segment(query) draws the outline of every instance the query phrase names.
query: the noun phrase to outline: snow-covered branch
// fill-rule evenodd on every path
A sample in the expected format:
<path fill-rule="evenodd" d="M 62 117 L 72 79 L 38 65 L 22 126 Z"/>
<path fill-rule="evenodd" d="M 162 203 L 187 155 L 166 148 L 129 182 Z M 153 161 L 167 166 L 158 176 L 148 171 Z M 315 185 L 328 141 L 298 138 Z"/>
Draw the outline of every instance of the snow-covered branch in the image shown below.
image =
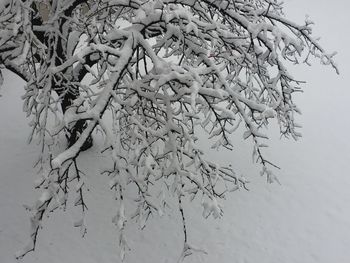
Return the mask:
<path fill-rule="evenodd" d="M 233 170 L 234 164 L 220 165 L 207 159 L 198 140 L 197 132 L 204 133 L 214 149 L 238 150 L 230 134 L 241 132 L 243 139 L 251 140 L 254 161 L 259 162 L 269 182 L 277 180 L 272 170 L 279 167 L 265 157 L 264 150 L 268 138 L 263 131 L 273 118 L 279 123 L 281 135 L 300 138 L 295 117 L 300 111 L 293 101 L 293 94 L 301 89 L 300 82 L 289 74 L 287 68 L 293 64 L 308 63 L 311 56 L 338 70 L 332 54 L 326 52 L 312 34 L 312 21 L 299 24 L 286 18 L 283 13 L 283 4 L 278 1 L 264 0 L 241 1 L 193 0 L 80 0 L 51 1 L 33 0 L 2 0 L 0 4 L 0 65 L 10 70 L 26 81 L 23 110 L 32 118 L 30 140 L 37 138 L 42 150 L 37 163 L 43 175 L 38 187 L 43 189 L 43 196 L 32 209 L 31 243 L 19 256 L 34 250 L 43 215 L 54 208 L 66 205 L 70 184 L 74 184 L 78 195 L 75 204 L 82 207 L 82 218 L 75 223 L 85 235 L 84 218 L 88 204 L 84 200 L 84 178 L 77 162 L 81 152 L 91 147 L 97 129 L 105 139 L 102 152 L 111 158 L 112 165 L 103 171 L 110 179 L 110 187 L 115 193 L 118 209 L 113 220 L 120 233 L 119 239 L 122 259 L 128 246 L 124 226 L 132 220 L 138 220 L 142 229 L 151 214 L 161 215 L 165 212 L 169 198 L 175 198 L 182 218 L 184 233 L 184 250 L 181 258 L 196 250 L 190 245 L 183 203 L 188 200 L 199 199 L 203 206 L 203 216 L 222 217 L 221 201 L 229 193 L 240 188 L 247 189 L 247 181 Z M 137 189 L 132 200 L 126 200 L 126 193 L 130 188 Z M 68 145 L 62 148 L 65 143 L 61 135 L 67 136 Z"/>

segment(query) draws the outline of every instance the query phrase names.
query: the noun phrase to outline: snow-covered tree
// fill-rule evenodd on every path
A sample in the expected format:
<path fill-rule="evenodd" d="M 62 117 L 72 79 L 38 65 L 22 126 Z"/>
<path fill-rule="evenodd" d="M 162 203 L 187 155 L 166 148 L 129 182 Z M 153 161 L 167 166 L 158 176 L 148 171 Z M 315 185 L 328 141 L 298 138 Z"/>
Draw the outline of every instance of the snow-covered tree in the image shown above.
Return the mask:
<path fill-rule="evenodd" d="M 184 238 L 183 257 L 190 254 L 192 248 L 188 242 L 183 202 L 197 198 L 203 205 L 203 216 L 222 216 L 220 201 L 229 192 L 247 185 L 245 179 L 236 175 L 231 164 L 221 166 L 206 159 L 198 142 L 198 132 L 206 133 L 213 149 L 225 148 L 232 150 L 235 144 L 230 137 L 237 130 L 244 130 L 243 139 L 251 140 L 254 159 L 261 164 L 263 173 L 270 182 L 275 179 L 271 169 L 277 167 L 263 156 L 267 137 L 262 131 L 272 119 L 276 119 L 282 135 L 296 139 L 300 136 L 294 119 L 299 110 L 293 101 L 293 93 L 300 91 L 300 82 L 289 74 L 287 68 L 293 64 L 308 63 L 311 57 L 316 57 L 324 64 L 329 64 L 337 70 L 331 54 L 327 54 L 312 35 L 311 21 L 307 19 L 302 25 L 285 18 L 282 2 L 275 0 L 24 0 L 0 0 L 0 66 L 13 72 L 26 81 L 23 109 L 31 119 L 30 142 L 34 137 L 42 147 L 37 164 L 42 175 L 36 186 L 42 189 L 42 195 L 33 206 L 28 208 L 31 212 L 31 242 L 17 257 L 21 257 L 35 248 L 37 235 L 44 215 L 57 208 L 66 206 L 69 193 L 79 193 L 74 204 L 82 208 L 82 218 L 75 224 L 85 233 L 84 217 L 87 205 L 84 199 L 84 179 L 77 163 L 80 152 L 91 147 L 95 131 L 104 138 L 103 152 L 110 157 L 110 166 L 103 171 L 110 179 L 110 187 L 115 193 L 118 209 L 113 220 L 119 231 L 122 256 L 126 246 L 124 231 L 127 220 L 145 222 L 151 214 L 163 214 L 166 210 L 168 198 L 176 198 L 183 224 Z M 125 192 L 132 192 L 132 200 L 126 200 Z"/>

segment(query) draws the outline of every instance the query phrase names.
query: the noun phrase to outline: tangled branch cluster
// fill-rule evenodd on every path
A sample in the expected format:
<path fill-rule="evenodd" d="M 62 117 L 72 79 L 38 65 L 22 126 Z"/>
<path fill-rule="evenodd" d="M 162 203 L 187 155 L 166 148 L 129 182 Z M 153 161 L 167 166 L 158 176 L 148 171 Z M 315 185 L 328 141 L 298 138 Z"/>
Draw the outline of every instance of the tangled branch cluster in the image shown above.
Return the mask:
<path fill-rule="evenodd" d="M 170 193 L 177 198 L 183 221 L 185 241 L 183 257 L 190 253 L 191 247 L 188 243 L 186 224 L 182 202 L 185 197 L 202 199 L 205 216 L 221 217 L 222 211 L 218 201 L 228 193 L 245 185 L 246 181 L 236 175 L 231 166 L 224 167 L 206 160 L 196 138 L 196 129 L 200 128 L 207 134 L 215 149 L 222 147 L 233 149 L 234 145 L 229 136 L 240 127 L 245 128 L 244 139 L 251 139 L 255 158 L 262 166 L 262 172 L 270 180 L 274 179 L 271 167 L 276 166 L 263 156 L 263 140 L 268 138 L 260 130 L 269 124 L 269 119 L 277 119 L 282 135 L 299 138 L 294 116 L 299 111 L 292 98 L 293 93 L 300 90 L 299 83 L 288 73 L 287 65 L 306 62 L 313 56 L 337 69 L 331 55 L 327 54 L 312 36 L 310 20 L 301 25 L 288 20 L 283 14 L 282 3 L 272 0 L 90 0 L 3 0 L 0 4 L 0 64 L 25 80 L 24 110 L 32 119 L 30 140 L 36 135 L 41 145 L 41 153 L 38 163 L 46 172 L 37 186 L 43 188 L 43 195 L 31 209 L 31 243 L 17 256 L 21 257 L 35 248 L 36 239 L 43 216 L 47 212 L 66 205 L 70 186 L 75 184 L 78 196 L 74 204 L 82 207 L 82 219 L 75 224 L 85 233 L 84 217 L 86 210 L 83 179 L 77 164 L 79 154 L 95 129 L 100 129 L 105 139 L 105 150 L 114 163 L 104 171 L 111 179 L 110 188 L 116 192 L 118 208 L 114 221 L 119 230 L 122 252 L 126 247 L 124 231 L 128 213 L 124 193 L 129 188 L 136 189 L 133 201 L 136 207 L 132 217 L 140 221 L 147 219 L 151 213 L 163 214 L 167 198 L 159 198 L 159 192 L 166 195 Z M 61 141 L 60 135 L 80 124 L 76 139 L 64 150 L 53 155 Z"/>

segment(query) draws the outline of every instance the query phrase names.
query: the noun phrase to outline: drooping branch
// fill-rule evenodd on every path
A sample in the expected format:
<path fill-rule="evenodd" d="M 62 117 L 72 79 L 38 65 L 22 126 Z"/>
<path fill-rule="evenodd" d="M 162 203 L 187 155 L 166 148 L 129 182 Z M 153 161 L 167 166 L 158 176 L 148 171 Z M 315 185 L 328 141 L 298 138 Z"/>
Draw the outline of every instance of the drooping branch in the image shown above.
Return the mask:
<path fill-rule="evenodd" d="M 264 153 L 267 137 L 263 132 L 273 118 L 278 122 L 282 136 L 300 137 L 295 120 L 299 110 L 294 101 L 294 93 L 301 90 L 301 82 L 291 76 L 287 70 L 289 63 L 307 62 L 310 55 L 337 69 L 332 53 L 328 55 L 312 34 L 310 21 L 300 25 L 284 17 L 282 2 L 262 0 L 245 1 L 187 0 L 103 0 L 98 1 L 82 0 L 53 1 L 43 6 L 40 0 L 5 0 L 0 3 L 0 63 L 26 81 L 23 110 L 31 117 L 32 132 L 30 139 L 37 137 L 41 147 L 39 162 L 44 173 L 40 186 L 44 194 L 33 208 L 31 242 L 22 255 L 35 248 L 36 238 L 43 215 L 53 208 L 66 205 L 70 185 L 76 183 L 77 205 L 82 207 L 82 218 L 74 224 L 85 234 L 84 218 L 87 205 L 84 198 L 84 182 L 78 160 L 82 151 L 91 145 L 93 133 L 97 129 L 104 138 L 103 153 L 111 158 L 112 166 L 103 170 L 111 179 L 110 187 L 116 194 L 117 213 L 113 220 L 118 227 L 122 258 L 128 247 L 125 235 L 125 225 L 135 218 L 142 229 L 151 215 L 162 215 L 170 204 L 169 199 L 175 197 L 182 218 L 185 242 L 181 259 L 196 250 L 190 243 L 190 238 L 182 203 L 196 198 L 203 204 L 203 216 L 221 217 L 223 212 L 219 201 L 229 193 L 240 188 L 247 189 L 247 180 L 237 175 L 234 163 L 221 165 L 207 159 L 197 138 L 198 131 L 204 133 L 213 149 L 239 150 L 230 134 L 242 132 L 242 138 L 251 140 L 254 161 L 260 163 L 268 181 L 276 180 L 272 170 L 279 167 L 266 158 Z M 57 145 L 62 144 L 60 137 L 63 132 L 68 138 L 68 145 L 61 151 Z M 126 201 L 128 189 L 133 189 L 136 195 Z M 126 211 L 133 215 L 129 219 Z"/>

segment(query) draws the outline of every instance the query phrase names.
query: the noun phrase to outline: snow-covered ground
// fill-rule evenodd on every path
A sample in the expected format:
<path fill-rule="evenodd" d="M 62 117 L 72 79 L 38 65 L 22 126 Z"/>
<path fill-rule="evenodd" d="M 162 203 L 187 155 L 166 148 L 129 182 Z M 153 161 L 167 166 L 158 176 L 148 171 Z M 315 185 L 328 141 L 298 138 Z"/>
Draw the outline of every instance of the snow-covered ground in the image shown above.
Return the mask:
<path fill-rule="evenodd" d="M 317 61 L 313 67 L 300 67 L 294 70 L 294 75 L 307 81 L 304 94 L 299 95 L 297 101 L 304 114 L 299 117 L 299 123 L 303 124 L 303 137 L 299 142 L 280 140 L 277 132 L 272 132 L 268 156 L 283 168 L 278 174 L 281 185 L 276 184 L 268 185 L 259 175 L 258 168 L 251 163 L 250 150 L 244 142 L 238 145 L 234 153 L 211 152 L 210 157 L 233 162 L 240 173 L 244 174 L 251 180 L 249 192 L 243 191 L 235 192 L 224 203 L 224 218 L 217 220 L 200 218 L 201 208 L 185 209 L 190 223 L 189 238 L 191 244 L 207 251 L 207 255 L 199 253 L 185 259 L 185 262 L 284 263 L 345 263 L 350 262 L 350 143 L 349 137 L 350 121 L 348 115 L 350 111 L 350 78 L 347 71 L 350 67 L 350 57 L 348 29 L 350 22 L 347 12 L 349 5 L 345 0 L 328 1 L 324 0 L 289 0 L 287 13 L 301 21 L 306 13 L 316 22 L 316 35 L 323 35 L 322 44 L 330 51 L 335 50 L 339 52 L 337 59 L 341 73 L 338 77 L 331 68 L 320 66 Z M 28 239 L 29 225 L 28 215 L 22 204 L 32 204 L 38 194 L 33 191 L 33 183 L 36 176 L 33 164 L 38 151 L 35 145 L 27 145 L 26 140 L 29 130 L 25 116 L 21 109 L 22 83 L 11 74 L 5 73 L 5 86 L 0 92 L 0 193 L 0 263 L 16 263 L 14 253 L 25 245 Z M 81 164 L 87 172 L 90 189 L 88 204 L 89 208 L 87 220 L 88 234 L 82 240 L 78 229 L 73 228 L 73 223 L 77 218 L 76 211 L 57 211 L 45 220 L 39 236 L 36 251 L 27 255 L 22 261 L 26 263 L 99 262 L 119 262 L 116 230 L 111 221 L 113 210 L 112 194 L 108 190 L 108 180 L 99 174 L 100 163 L 103 159 L 97 145 L 82 155 Z M 161 218 L 153 218 L 142 232 L 138 231 L 137 226 L 128 228 L 129 245 L 132 249 L 127 256 L 127 262 L 162 263 L 176 262 L 182 250 L 183 240 L 180 222 L 176 211 Z"/>

